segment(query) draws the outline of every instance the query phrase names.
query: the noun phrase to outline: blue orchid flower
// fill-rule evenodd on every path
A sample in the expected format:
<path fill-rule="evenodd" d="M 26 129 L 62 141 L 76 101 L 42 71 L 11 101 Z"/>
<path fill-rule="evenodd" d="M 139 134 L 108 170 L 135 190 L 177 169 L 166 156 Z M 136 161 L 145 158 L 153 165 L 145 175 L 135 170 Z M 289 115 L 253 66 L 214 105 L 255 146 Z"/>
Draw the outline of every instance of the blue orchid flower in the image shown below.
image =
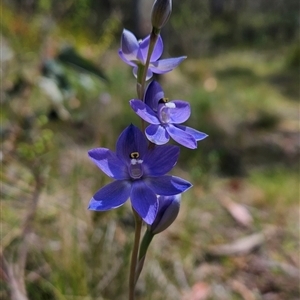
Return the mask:
<path fill-rule="evenodd" d="M 124 29 L 122 34 L 121 41 L 121 47 L 119 50 L 119 55 L 122 60 L 127 64 L 133 67 L 133 71 L 135 78 L 137 75 L 138 67 L 146 64 L 146 62 L 148 51 L 150 39 L 150 35 L 146 37 L 146 38 L 139 42 L 136 38 L 133 33 L 125 29 Z M 158 74 L 163 74 L 169 72 L 179 65 L 187 56 L 176 57 L 178 58 L 159 59 L 163 52 L 163 42 L 161 37 L 159 36 L 150 59 L 150 63 L 147 72 L 146 80 L 150 79 L 153 75 L 153 73 Z"/>
<path fill-rule="evenodd" d="M 207 134 L 204 133 L 183 125 L 179 125 L 187 120 L 190 116 L 191 112 L 190 105 L 188 102 L 180 100 L 175 100 L 169 101 L 169 99 L 164 97 L 164 93 L 158 82 L 152 81 L 149 85 L 145 93 L 144 102 L 138 99 L 134 99 L 130 100 L 130 104 L 135 113 L 151 125 L 146 128 L 145 133 L 149 141 L 158 145 L 166 144 L 171 138 L 180 144 L 188 148 L 193 149 L 197 148 L 197 142 L 207 137 Z"/>
<path fill-rule="evenodd" d="M 104 211 L 119 207 L 124 204 L 129 197 L 133 208 L 147 224 L 151 225 L 154 221 L 158 210 L 158 202 L 157 195 L 169 196 L 179 194 L 189 189 L 192 185 L 187 181 L 175 176 L 164 175 L 174 167 L 177 162 L 179 154 L 179 147 L 170 145 L 148 147 L 148 143 L 142 132 L 134 125 L 130 125 L 123 131 L 118 139 L 116 146 L 116 153 L 106 148 L 98 148 L 90 150 L 88 154 L 92 161 L 107 175 L 115 180 L 102 188 L 91 198 L 89 205 L 89 210 Z"/>

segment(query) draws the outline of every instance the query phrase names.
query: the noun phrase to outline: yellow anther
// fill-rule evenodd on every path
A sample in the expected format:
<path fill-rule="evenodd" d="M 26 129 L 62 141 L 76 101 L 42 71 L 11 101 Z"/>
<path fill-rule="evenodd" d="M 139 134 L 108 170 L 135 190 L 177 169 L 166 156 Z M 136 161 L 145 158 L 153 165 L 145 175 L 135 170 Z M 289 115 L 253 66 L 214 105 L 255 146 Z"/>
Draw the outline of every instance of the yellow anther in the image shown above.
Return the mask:
<path fill-rule="evenodd" d="M 133 152 L 130 154 L 130 158 L 135 159 L 139 158 L 139 153 L 137 152 Z"/>
<path fill-rule="evenodd" d="M 167 103 L 169 102 L 169 98 L 163 97 L 165 98 L 160 99 L 160 101 L 158 102 Z"/>

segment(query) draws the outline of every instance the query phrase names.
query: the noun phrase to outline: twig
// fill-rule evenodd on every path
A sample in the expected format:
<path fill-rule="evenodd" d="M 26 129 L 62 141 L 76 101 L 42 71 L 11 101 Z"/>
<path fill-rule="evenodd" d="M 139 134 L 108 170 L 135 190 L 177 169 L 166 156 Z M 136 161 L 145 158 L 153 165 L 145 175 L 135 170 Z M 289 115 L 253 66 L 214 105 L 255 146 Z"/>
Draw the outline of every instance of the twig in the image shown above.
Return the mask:
<path fill-rule="evenodd" d="M 18 250 L 16 262 L 7 262 L 2 253 L 0 258 L 1 262 L 2 269 L 7 279 L 7 282 L 10 290 L 11 300 L 28 300 L 25 285 L 25 271 L 28 251 L 29 237 L 32 231 L 32 224 L 34 219 L 41 190 L 43 186 L 41 176 L 34 174 L 35 182 L 35 186 L 32 198 L 32 201 L 22 226 L 22 230 L 20 238 L 20 245 Z"/>
<path fill-rule="evenodd" d="M 28 300 L 22 279 L 16 274 L 13 264 L 9 264 L 4 257 L 2 251 L 0 254 L 1 269 L 4 275 L 8 285 L 10 289 L 10 292 L 11 300 Z"/>
<path fill-rule="evenodd" d="M 36 211 L 39 198 L 42 187 L 42 183 L 40 178 L 39 176 L 35 176 L 35 187 L 32 198 L 32 201 L 26 216 L 22 227 L 21 240 L 21 244 L 18 253 L 18 258 L 17 262 L 19 266 L 23 273 L 23 278 L 26 264 L 28 248 L 28 245 L 29 237 L 32 231 L 32 226 Z"/>

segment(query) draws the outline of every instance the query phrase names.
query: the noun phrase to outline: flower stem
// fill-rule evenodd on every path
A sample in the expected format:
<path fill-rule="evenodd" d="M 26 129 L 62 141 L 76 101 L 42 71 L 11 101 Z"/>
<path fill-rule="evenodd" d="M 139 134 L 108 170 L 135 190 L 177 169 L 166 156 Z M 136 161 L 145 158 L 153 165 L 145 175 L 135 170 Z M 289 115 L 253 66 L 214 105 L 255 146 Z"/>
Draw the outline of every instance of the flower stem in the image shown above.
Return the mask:
<path fill-rule="evenodd" d="M 150 59 L 156 43 L 158 39 L 159 35 L 159 31 L 153 29 L 150 35 L 149 47 L 148 50 L 146 62 L 144 67 L 140 82 L 139 82 L 141 85 L 140 89 L 138 89 L 139 93 L 138 95 L 141 100 L 143 101 L 144 97 L 145 87 L 146 77 L 150 62 Z"/>
<path fill-rule="evenodd" d="M 131 258 L 130 272 L 129 281 L 129 300 L 134 300 L 135 285 L 136 283 L 135 279 L 136 275 L 135 275 L 137 267 L 138 257 L 138 253 L 140 240 L 142 224 L 142 220 L 138 214 L 136 213 L 134 209 L 133 208 L 133 212 L 135 219 L 135 235 L 133 248 Z"/>
<path fill-rule="evenodd" d="M 149 246 L 154 236 L 154 235 L 151 231 L 147 230 L 145 233 L 141 243 L 139 254 L 139 256 L 137 268 L 135 276 L 135 282 L 137 282 L 143 268 L 145 259 L 147 252 Z"/>
<path fill-rule="evenodd" d="M 141 65 L 138 67 L 137 80 L 137 94 L 139 99 L 143 101 L 144 101 L 145 85 L 147 73 L 149 67 L 150 61 L 151 56 L 160 33 L 160 31 L 156 30 L 153 28 L 151 33 L 150 36 L 149 46 L 145 65 Z M 141 126 L 143 133 L 145 129 L 145 122 L 142 118 L 141 121 Z"/>
<path fill-rule="evenodd" d="M 143 267 L 146 251 L 141 261 L 139 258 L 139 266 L 138 263 L 138 257 L 139 247 L 141 232 L 142 224 L 142 220 L 133 208 L 135 220 L 135 235 L 134 244 L 132 252 L 131 261 L 129 281 L 129 300 L 134 300 L 135 285 Z M 145 86 L 146 78 L 151 56 L 159 36 L 159 31 L 152 29 L 150 36 L 149 46 L 145 65 L 141 65 L 138 67 L 137 78 L 137 92 L 138 98 L 142 101 L 144 100 Z M 141 123 L 143 133 L 145 129 L 145 122 L 142 118 Z M 147 252 L 148 245 L 146 249 Z M 152 237 L 149 243 L 150 244 Z"/>

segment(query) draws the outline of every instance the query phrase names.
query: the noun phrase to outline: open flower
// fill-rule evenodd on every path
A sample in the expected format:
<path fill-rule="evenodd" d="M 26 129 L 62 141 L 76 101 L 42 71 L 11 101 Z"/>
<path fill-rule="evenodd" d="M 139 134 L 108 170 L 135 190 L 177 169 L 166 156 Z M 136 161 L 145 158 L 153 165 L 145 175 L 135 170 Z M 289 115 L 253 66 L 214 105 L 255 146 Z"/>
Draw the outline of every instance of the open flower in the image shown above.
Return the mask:
<path fill-rule="evenodd" d="M 93 149 L 88 152 L 89 156 L 96 165 L 107 175 L 116 180 L 102 188 L 94 195 L 89 204 L 89 210 L 104 211 L 119 207 L 130 197 L 133 208 L 147 224 L 151 225 L 155 219 L 158 208 L 157 194 L 167 196 L 179 194 L 191 187 L 190 183 L 178 177 L 166 175 L 176 164 L 179 154 L 179 147 L 170 145 L 158 146 L 148 148 L 148 143 L 142 132 L 134 125 L 130 125 L 123 131 L 118 139 L 115 152 L 105 148 L 99 148 Z"/>
<path fill-rule="evenodd" d="M 138 99 L 134 99 L 130 100 L 130 104 L 135 113 L 150 124 L 145 131 L 147 138 L 153 143 L 160 145 L 167 143 L 169 141 L 170 137 L 180 144 L 188 148 L 194 149 L 197 148 L 197 141 L 204 139 L 207 135 L 190 127 L 179 125 L 187 120 L 190 116 L 191 112 L 189 103 L 181 100 L 175 100 L 169 101 L 169 99 L 164 97 L 164 93 L 158 82 L 152 80 L 147 89 L 145 95 L 144 102 Z"/>
<path fill-rule="evenodd" d="M 139 42 L 136 38 L 133 33 L 125 29 L 124 29 L 122 34 L 121 41 L 121 49 L 119 49 L 119 55 L 122 60 L 127 64 L 133 67 L 133 72 L 136 78 L 139 65 L 140 66 L 144 66 L 146 62 L 148 51 L 150 39 L 150 35 L 146 37 L 146 38 Z M 164 59 L 159 60 L 163 52 L 163 42 L 161 37 L 159 36 L 154 48 L 150 59 L 150 63 L 147 72 L 146 80 L 150 79 L 153 75 L 153 73 L 158 74 L 163 74 L 169 72 L 179 65 L 187 56 L 184 56 L 176 58 L 172 58 Z"/>

